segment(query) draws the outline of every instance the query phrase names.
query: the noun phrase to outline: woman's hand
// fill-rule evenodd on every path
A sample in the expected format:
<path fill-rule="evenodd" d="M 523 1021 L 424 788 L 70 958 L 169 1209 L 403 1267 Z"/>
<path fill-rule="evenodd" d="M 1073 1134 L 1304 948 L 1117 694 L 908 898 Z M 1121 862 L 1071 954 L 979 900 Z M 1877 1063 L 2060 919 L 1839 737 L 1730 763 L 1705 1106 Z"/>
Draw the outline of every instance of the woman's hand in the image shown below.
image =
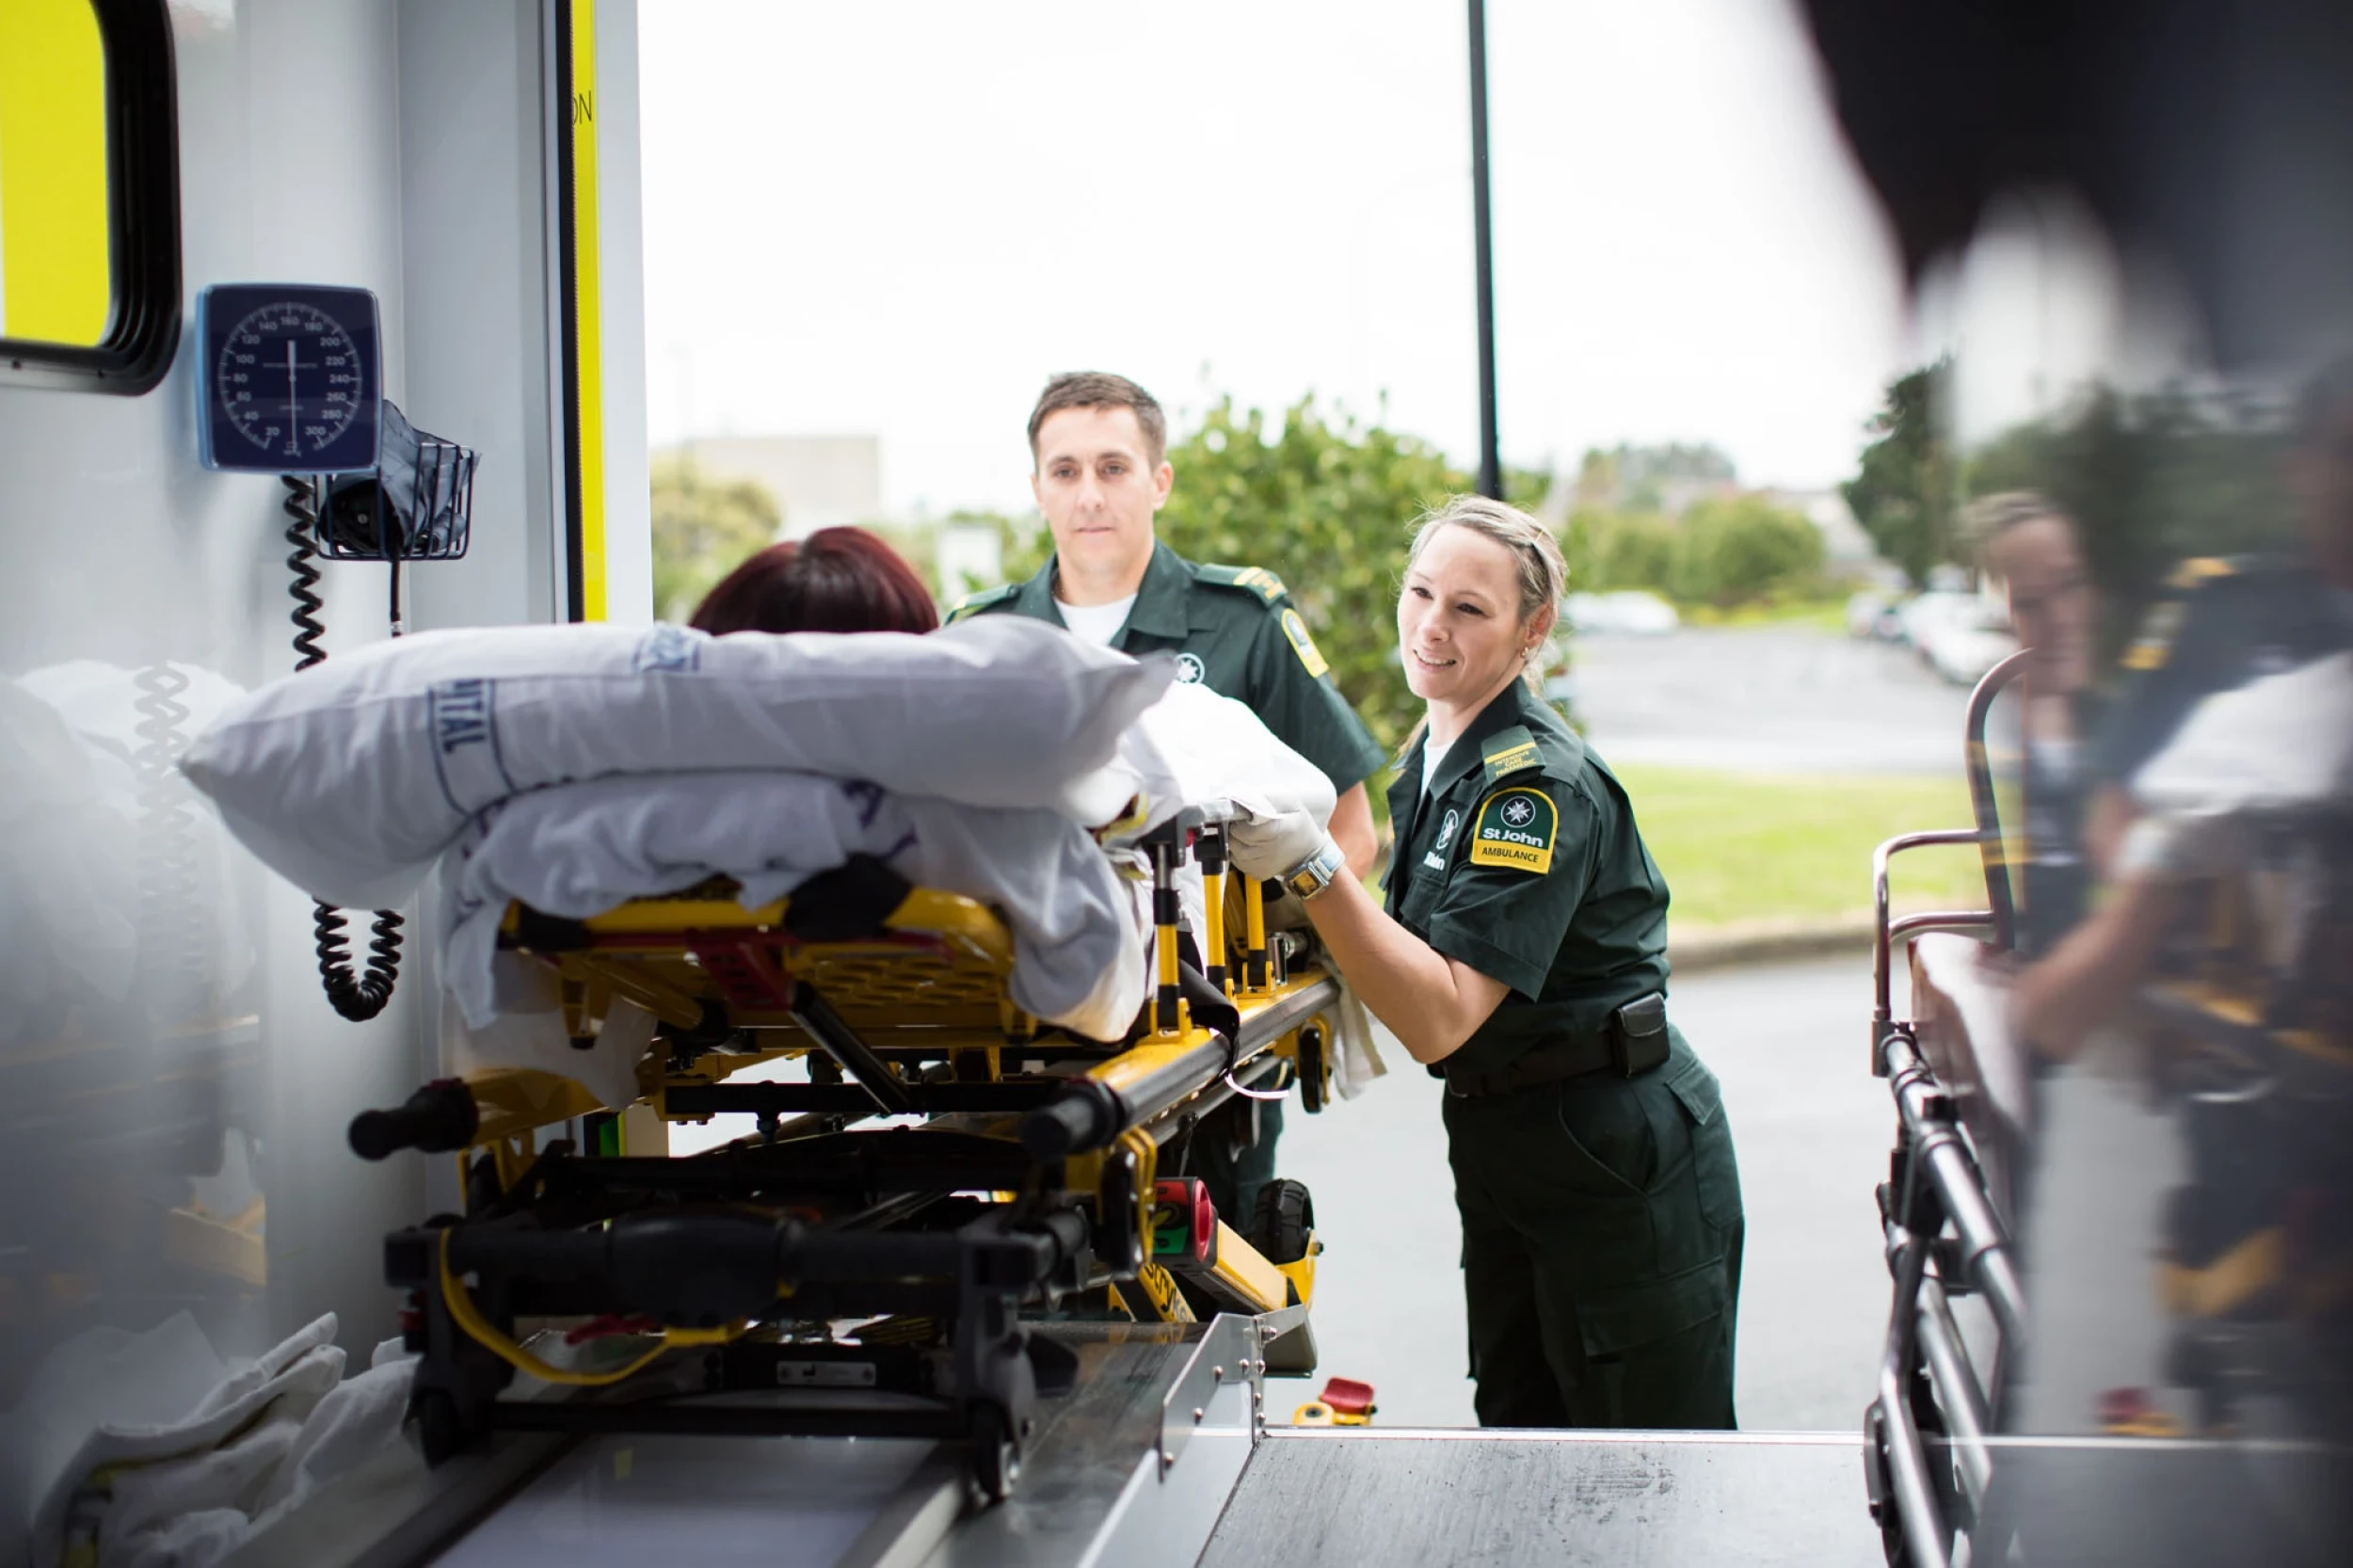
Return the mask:
<path fill-rule="evenodd" d="M 1242 873 L 1261 881 L 1282 877 L 1305 862 L 1330 840 L 1324 826 L 1306 811 L 1298 810 L 1263 818 L 1237 818 L 1226 828 L 1229 860 Z"/>

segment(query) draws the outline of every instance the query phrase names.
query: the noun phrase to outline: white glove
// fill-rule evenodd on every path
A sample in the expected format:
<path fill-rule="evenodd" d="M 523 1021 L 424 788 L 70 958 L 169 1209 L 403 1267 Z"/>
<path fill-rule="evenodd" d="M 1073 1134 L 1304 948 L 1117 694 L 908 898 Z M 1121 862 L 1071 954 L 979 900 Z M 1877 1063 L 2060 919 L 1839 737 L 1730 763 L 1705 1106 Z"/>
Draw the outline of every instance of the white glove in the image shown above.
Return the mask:
<path fill-rule="evenodd" d="M 1244 874 L 1262 881 L 1281 877 L 1305 862 L 1331 840 L 1323 825 L 1310 812 L 1302 809 L 1262 817 L 1237 818 L 1226 825 L 1229 861 Z"/>

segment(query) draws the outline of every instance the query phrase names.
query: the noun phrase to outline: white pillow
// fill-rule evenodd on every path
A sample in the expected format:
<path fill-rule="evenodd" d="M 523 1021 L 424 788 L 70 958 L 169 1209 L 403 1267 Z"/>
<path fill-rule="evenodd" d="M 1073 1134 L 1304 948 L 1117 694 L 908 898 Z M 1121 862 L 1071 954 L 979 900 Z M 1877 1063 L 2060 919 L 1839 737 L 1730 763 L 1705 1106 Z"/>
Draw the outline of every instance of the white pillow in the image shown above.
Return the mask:
<path fill-rule="evenodd" d="M 1163 656 L 1139 662 L 1024 617 L 988 616 L 925 635 L 740 632 L 718 638 L 678 627 L 552 626 L 428 632 L 374 645 L 268 685 L 233 705 L 189 747 L 180 765 L 249 850 L 312 896 L 348 907 L 384 907 L 404 900 L 472 814 L 501 799 L 539 787 L 616 775 L 726 769 L 775 769 L 868 779 L 898 792 L 991 807 L 1052 806 L 1071 781 L 1111 759 L 1127 726 L 1171 683 L 1175 664 Z"/>

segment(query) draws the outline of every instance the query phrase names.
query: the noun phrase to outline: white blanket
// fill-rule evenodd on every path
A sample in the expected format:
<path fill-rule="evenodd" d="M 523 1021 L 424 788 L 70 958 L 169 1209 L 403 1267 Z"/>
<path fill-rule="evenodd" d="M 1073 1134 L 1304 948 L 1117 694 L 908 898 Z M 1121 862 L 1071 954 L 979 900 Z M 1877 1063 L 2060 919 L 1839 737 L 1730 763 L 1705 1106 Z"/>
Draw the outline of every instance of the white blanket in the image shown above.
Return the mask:
<path fill-rule="evenodd" d="M 527 1065 L 570 1077 L 615 1109 L 637 1096 L 636 1066 L 654 1029 L 648 1014 L 617 1004 L 593 1047 L 575 1047 L 562 1027 L 557 994 L 544 965 L 496 949 L 498 924 L 510 899 L 549 915 L 583 920 L 630 898 L 673 891 L 717 873 L 738 880 L 746 908 L 768 903 L 858 853 L 879 856 L 912 883 L 976 897 L 1003 910 L 1016 940 L 1013 1000 L 1041 1018 L 1092 1038 L 1119 1038 L 1145 999 L 1151 926 L 1140 890 L 1070 818 L 1050 810 L 993 809 L 887 792 L 869 783 L 791 774 L 737 771 L 618 777 L 535 791 L 484 811 L 441 863 L 445 1047 L 452 1070 Z M 1328 821 L 1334 795 L 1322 773 L 1280 743 L 1246 707 L 1198 686 L 1174 686 L 1121 736 L 1119 756 L 1078 793 L 1099 821 L 1140 798 L 1144 809 L 1122 842 L 1192 807 L 1210 819 L 1303 809 Z M 1179 894 L 1193 931 L 1204 929 L 1199 868 L 1190 863 L 1178 876 Z"/>
<path fill-rule="evenodd" d="M 1191 807 L 1213 822 L 1238 815 L 1264 817 L 1305 810 L 1321 824 L 1327 824 L 1336 803 L 1332 783 L 1322 771 L 1275 737 L 1251 709 L 1199 683 L 1174 684 L 1140 713 L 1120 738 L 1117 759 L 1106 767 L 1094 788 L 1098 795 L 1140 795 L 1144 808 L 1141 820 L 1119 838 L 1129 842 Z"/>
<path fill-rule="evenodd" d="M 1016 1002 L 1042 1018 L 1096 1039 L 1121 1036 L 1144 1000 L 1145 970 L 1130 897 L 1105 855 L 1083 830 L 1051 809 L 991 809 L 888 794 L 872 784 L 795 774 L 733 772 L 608 779 L 535 792 L 486 813 L 444 860 L 444 976 L 470 1030 L 481 1035 L 500 1014 L 546 1010 L 520 961 L 496 953 L 497 927 L 509 899 L 549 915 L 579 919 L 604 912 L 628 898 L 673 891 L 717 873 L 739 880 L 744 907 L 758 907 L 858 854 L 873 855 L 916 885 L 967 894 L 1000 907 L 1015 937 L 1016 967 L 1008 986 Z M 593 1065 L 582 1061 L 571 1075 L 587 1081 Z"/>
<path fill-rule="evenodd" d="M 392 1440 L 403 1423 L 414 1365 L 396 1340 L 378 1345 L 370 1370 L 346 1382 L 332 1313 L 315 1320 L 253 1363 L 232 1370 L 219 1361 L 202 1334 L 184 1313 L 141 1336 L 96 1328 L 56 1348 L 35 1374 L 0 1450 L 32 1491 L 24 1535 L 35 1568 L 93 1560 L 99 1568 L 206 1568 Z"/>
<path fill-rule="evenodd" d="M 1140 662 L 1022 617 L 984 616 L 927 635 L 742 632 L 716 639 L 684 628 L 578 625 L 420 633 L 338 657 L 243 697 L 191 745 L 181 765 L 246 847 L 311 895 L 347 907 L 384 907 L 406 898 L 477 811 L 534 789 L 603 777 L 725 769 L 773 769 L 871 779 L 899 792 L 991 807 L 1056 806 L 1075 780 L 1110 760 L 1128 724 L 1171 682 L 1175 663 L 1160 655 Z"/>
<path fill-rule="evenodd" d="M 2149 811 L 2169 815 L 2214 817 L 2326 805 L 2353 797 L 2353 652 L 2315 660 L 2202 699 L 2169 743 L 2130 781 L 2133 795 Z"/>

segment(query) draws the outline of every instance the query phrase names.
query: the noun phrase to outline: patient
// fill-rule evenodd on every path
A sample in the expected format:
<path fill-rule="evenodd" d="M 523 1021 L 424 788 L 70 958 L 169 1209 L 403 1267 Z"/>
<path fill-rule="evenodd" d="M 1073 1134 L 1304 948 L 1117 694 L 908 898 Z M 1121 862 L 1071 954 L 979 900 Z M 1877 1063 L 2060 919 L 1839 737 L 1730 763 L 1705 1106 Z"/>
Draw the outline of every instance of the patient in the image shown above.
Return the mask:
<path fill-rule="evenodd" d="M 938 628 L 936 606 L 913 568 L 877 536 L 857 527 L 840 526 L 819 529 L 805 538 L 774 544 L 746 558 L 703 598 L 689 625 L 714 635 L 744 631 L 855 632 L 893 631 L 924 634 Z"/>

